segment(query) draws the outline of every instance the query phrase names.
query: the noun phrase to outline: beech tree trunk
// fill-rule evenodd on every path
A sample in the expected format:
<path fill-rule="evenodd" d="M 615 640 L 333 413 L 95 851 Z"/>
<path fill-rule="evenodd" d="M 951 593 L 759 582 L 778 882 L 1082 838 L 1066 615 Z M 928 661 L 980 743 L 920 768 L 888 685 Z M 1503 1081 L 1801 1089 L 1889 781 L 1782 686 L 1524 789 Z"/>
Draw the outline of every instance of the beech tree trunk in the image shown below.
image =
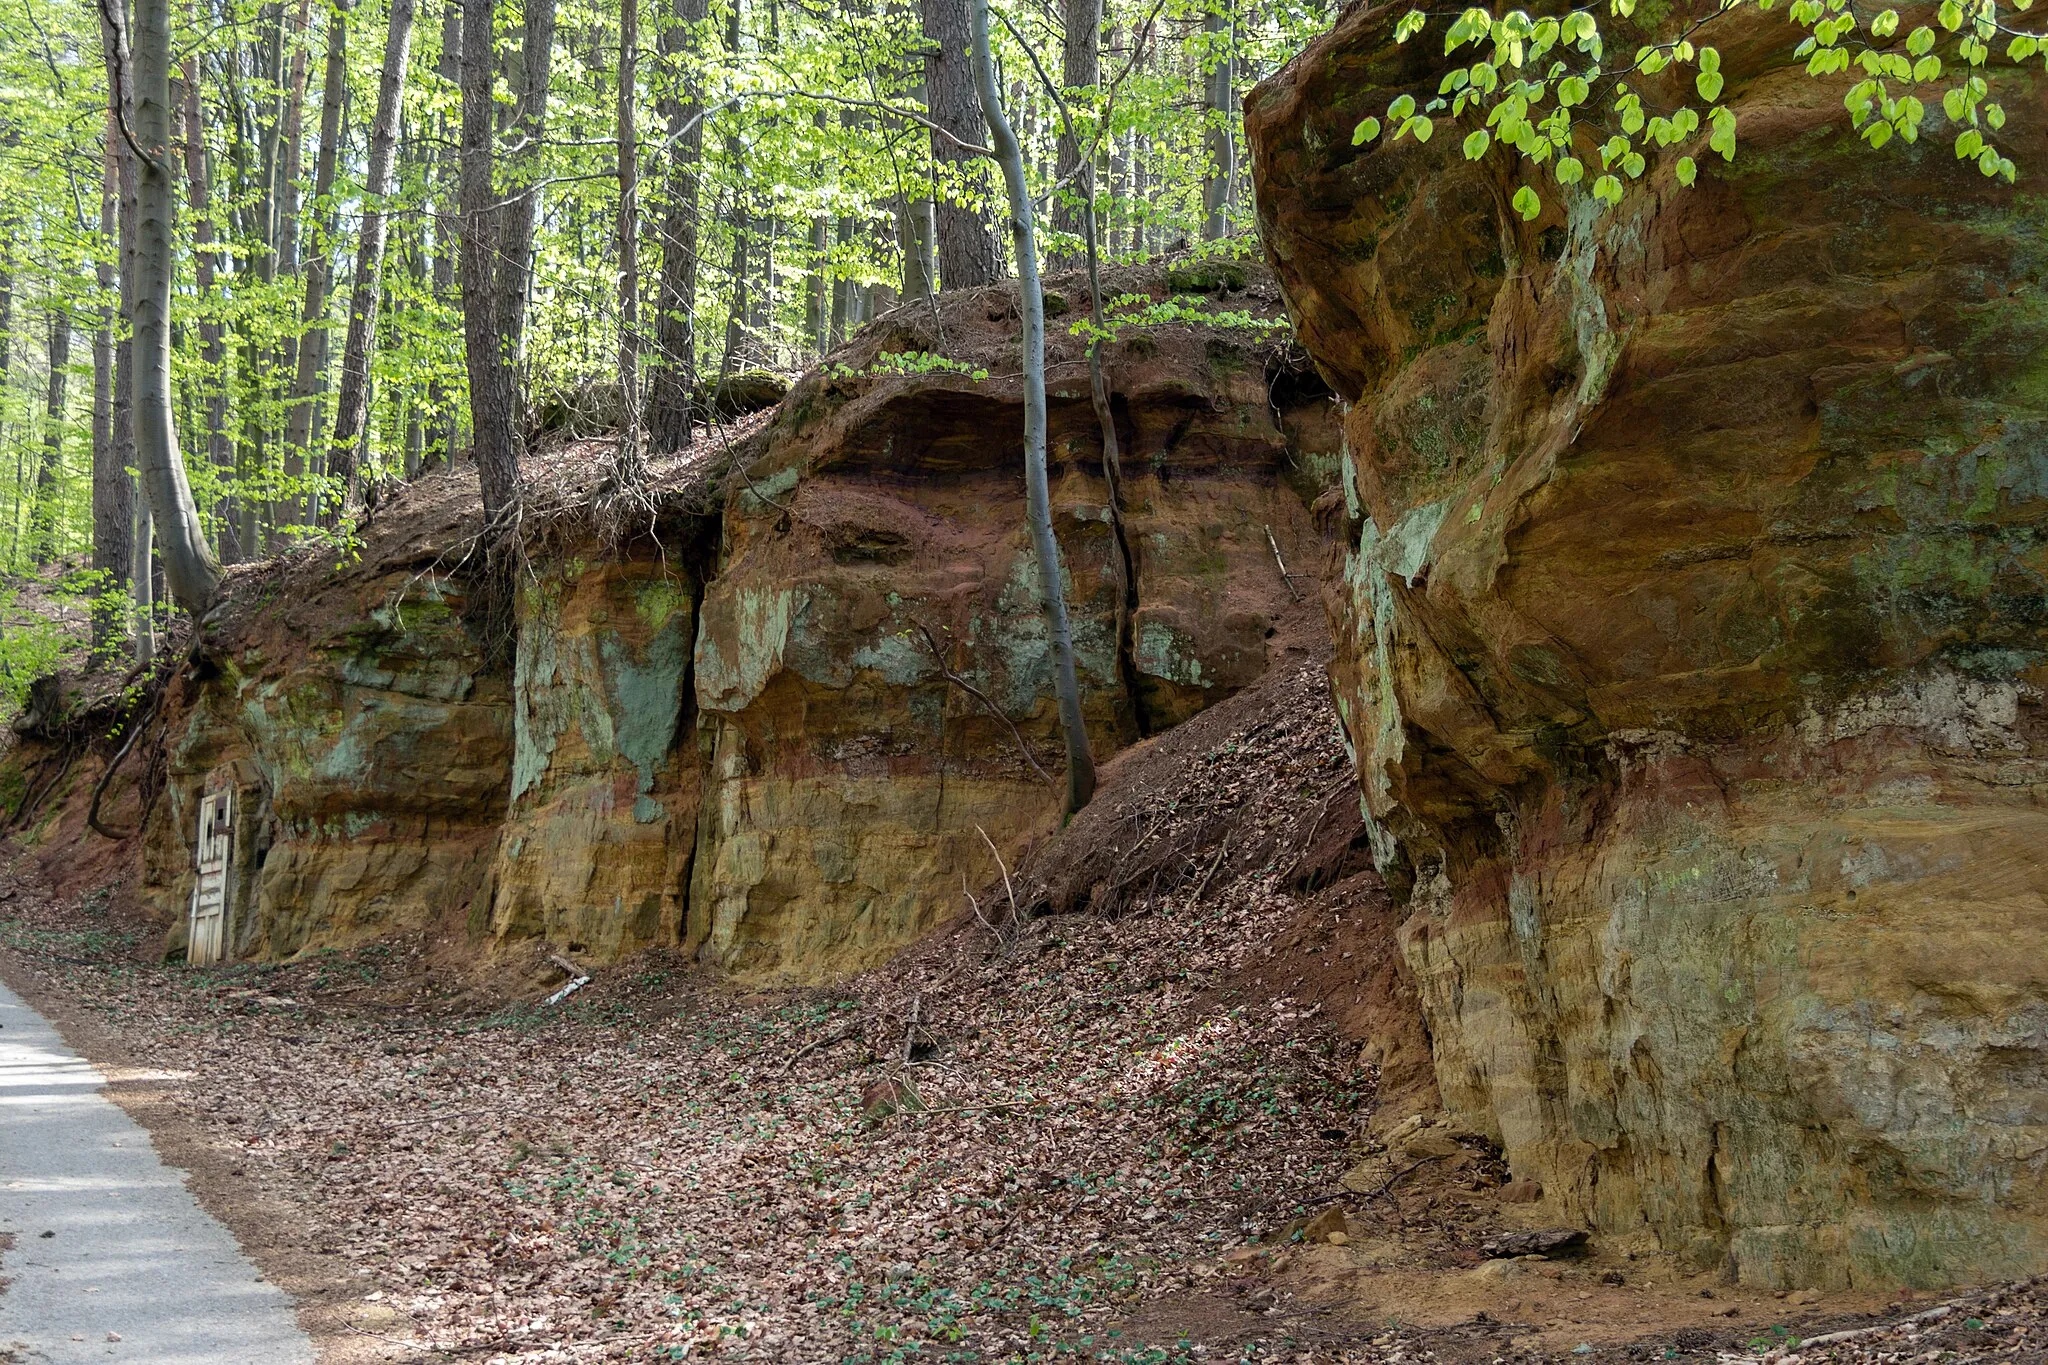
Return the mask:
<path fill-rule="evenodd" d="M 1069 816 L 1083 808 L 1094 795 L 1096 776 L 1081 706 L 1059 551 L 1052 524 L 1049 493 L 1044 345 L 1044 307 L 1039 278 L 1032 205 L 1021 147 L 1007 119 L 998 91 L 988 32 L 988 0 L 969 0 L 976 86 L 994 152 L 1002 168 L 1008 194 L 1019 284 L 1025 405 L 1023 434 L 1028 520 L 1036 554 L 1042 598 L 1053 653 L 1054 683 L 1065 740 L 1067 763 L 1066 811 Z"/>
<path fill-rule="evenodd" d="M 730 296 L 723 350 L 718 377 L 718 387 L 722 387 L 735 371 L 746 363 L 749 351 L 746 321 L 749 305 L 749 243 L 751 228 L 742 196 L 735 192 L 741 201 L 733 217 L 733 246 L 730 267 Z"/>
<path fill-rule="evenodd" d="M 636 116 L 639 0 L 621 0 L 621 28 L 617 114 L 617 160 L 620 200 L 617 227 L 619 326 L 618 355 L 623 423 L 614 458 L 613 480 L 622 488 L 638 488 L 645 483 L 648 473 L 641 437 L 639 368 L 638 193 L 638 150 Z"/>
<path fill-rule="evenodd" d="M 310 18 L 310 0 L 299 0 L 293 25 L 289 32 L 290 51 L 280 121 L 280 158 L 276 178 L 276 251 L 275 270 L 290 278 L 299 270 L 298 235 L 300 221 L 298 179 L 302 169 L 304 100 L 308 76 L 308 64 L 304 41 Z"/>
<path fill-rule="evenodd" d="M 136 297 L 139 193 L 137 160 L 120 127 L 120 119 L 130 113 L 131 64 L 123 0 L 108 0 L 102 11 L 102 34 L 109 75 L 109 104 L 107 139 L 112 151 L 117 199 L 116 234 L 118 241 L 118 315 L 123 321 L 133 316 Z M 131 328 L 114 338 L 109 424 L 110 450 L 107 463 L 110 471 L 120 471 L 122 494 L 131 509 L 126 537 L 126 575 L 131 587 L 137 577 L 148 573 L 149 551 L 138 547 L 135 530 L 138 518 L 147 517 L 147 491 L 140 485 L 134 421 L 135 339 Z"/>
<path fill-rule="evenodd" d="M 437 153 L 442 166 L 443 206 L 433 221 L 434 247 L 432 271 L 434 297 L 460 306 L 456 288 L 457 226 L 460 221 L 458 156 L 445 150 Z M 452 460 L 457 426 L 447 386 L 437 376 L 429 385 L 430 429 L 425 433 L 421 465 L 425 467 Z M 444 0 L 441 50 L 437 71 L 441 79 L 460 91 L 462 39 L 462 0 Z M 446 116 L 437 116 L 437 130 L 444 143 L 454 140 Z"/>
<path fill-rule="evenodd" d="M 37 569 L 47 567 L 56 556 L 58 527 L 61 520 L 57 504 L 59 467 L 61 463 L 72 322 L 67 312 L 53 300 L 49 310 L 48 372 L 46 394 L 46 423 L 42 454 L 37 467 L 31 523 L 31 559 Z"/>
<path fill-rule="evenodd" d="M 685 63 L 685 72 L 662 103 L 670 141 L 666 206 L 660 230 L 661 269 L 654 327 L 656 354 L 651 358 L 647 408 L 647 436 L 652 449 L 665 452 L 683 449 L 691 440 L 691 395 L 696 383 L 696 335 L 694 316 L 697 290 L 703 115 L 696 63 L 701 28 L 708 14 L 706 0 L 676 0 L 674 22 L 661 33 L 661 51 L 665 57 Z"/>
<path fill-rule="evenodd" d="M 176 604 L 198 617 L 212 605 L 221 573 L 208 545 L 188 483 L 172 417 L 170 300 L 174 266 L 174 196 L 170 138 L 170 45 L 169 0 L 133 0 L 132 63 L 115 60 L 132 72 L 129 125 L 136 140 L 136 206 L 135 285 L 129 321 L 134 347 L 134 434 L 137 463 L 157 536 L 161 542 L 167 585 Z M 138 564 L 136 579 L 147 577 Z"/>
<path fill-rule="evenodd" d="M 895 205 L 901 263 L 901 293 L 905 302 L 929 299 L 938 289 L 935 253 L 935 206 L 927 184 L 921 179 L 915 184 L 904 184 L 899 176 L 900 195 Z M 913 108 L 928 105 L 929 98 L 923 59 L 915 59 L 912 64 L 912 81 L 905 98 Z M 908 6 L 891 4 L 892 14 Z"/>
<path fill-rule="evenodd" d="M 519 495 L 520 432 L 513 409 L 512 373 L 496 327 L 495 295 L 502 210 L 495 205 L 493 175 L 495 128 L 493 89 L 497 60 L 494 38 L 495 0 L 464 0 L 461 67 L 462 111 L 459 166 L 461 214 L 460 270 L 466 365 L 470 387 L 473 453 L 478 467 L 483 507 L 489 524 L 516 513 Z"/>
<path fill-rule="evenodd" d="M 125 633 L 121 628 L 126 614 L 118 608 L 126 598 L 131 570 L 133 495 L 126 464 L 121 458 L 129 443 L 117 440 L 114 425 L 114 323 L 117 309 L 112 301 L 102 305 L 99 326 L 94 333 L 93 456 L 93 569 L 104 576 L 99 591 L 106 596 L 95 607 L 92 616 L 93 657 L 98 662 L 111 658 Z M 118 287 L 121 216 L 120 168 L 117 153 L 121 136 L 109 112 L 99 220 L 102 248 L 95 275 L 103 297 L 111 299 Z M 4 364 L 0 364 L 0 385 L 4 385 Z"/>
<path fill-rule="evenodd" d="M 1210 166 L 1204 185 L 1204 239 L 1213 241 L 1227 237 L 1236 181 L 1235 141 L 1230 127 L 1234 114 L 1233 76 L 1234 72 L 1234 26 L 1230 16 L 1214 8 L 1204 17 L 1204 30 L 1210 40 L 1209 68 L 1205 74 L 1206 144 Z"/>
<path fill-rule="evenodd" d="M 1100 41 L 1102 0 L 1066 0 L 1062 82 L 1068 92 L 1095 87 L 1100 79 Z M 1063 127 L 1057 148 L 1055 175 L 1060 182 L 1073 181 L 1063 193 L 1055 197 L 1053 208 L 1054 226 L 1063 232 L 1079 236 L 1083 230 L 1084 213 L 1077 200 L 1083 192 L 1078 172 L 1083 151 L 1076 128 Z M 1058 269 L 1079 264 L 1084 253 L 1062 251 L 1057 260 Z M 1071 109 L 1073 95 L 1066 96 Z"/>
<path fill-rule="evenodd" d="M 935 211 L 935 254 L 939 287 L 947 290 L 982 286 L 1000 277 L 998 247 L 977 203 L 984 178 L 980 159 L 936 131 L 931 134 L 932 152 L 941 180 Z M 979 144 L 982 122 L 970 49 L 969 0 L 921 0 L 929 115 L 932 121 L 965 143 Z"/>
<path fill-rule="evenodd" d="M 747 326 L 750 310 L 749 272 L 751 240 L 754 228 L 750 199 L 745 186 L 745 148 L 735 121 L 729 120 L 724 150 L 735 182 L 732 222 L 733 235 L 729 305 L 717 387 L 722 388 L 733 373 L 751 362 Z M 729 0 L 726 40 L 727 51 L 737 60 L 743 40 L 743 0 Z"/>
<path fill-rule="evenodd" d="M 831 349 L 831 276 L 830 272 L 831 220 L 820 212 L 809 219 L 808 245 L 812 268 L 807 278 L 805 320 L 806 341 L 821 357 Z M 827 114 L 821 109 L 813 114 L 813 125 L 822 136 L 829 126 Z"/>
<path fill-rule="evenodd" d="M 304 269 L 305 282 L 300 335 L 285 434 L 285 475 L 299 490 L 288 500 L 290 522 L 303 525 L 309 522 L 316 501 L 308 484 L 313 473 L 306 457 L 311 444 L 319 393 L 324 384 L 328 350 L 326 320 L 332 273 L 329 245 L 334 218 L 331 200 L 339 149 L 342 104 L 346 78 L 346 38 L 348 5 L 339 3 L 330 14 L 323 81 L 320 148 L 317 156 L 312 208 L 314 222 Z"/>
<path fill-rule="evenodd" d="M 556 15 L 556 0 L 526 0 L 519 79 L 514 86 L 518 111 L 512 127 L 514 149 L 508 157 L 497 286 L 496 321 L 513 374 L 514 420 L 523 415 L 524 334 L 532 284 L 533 239 L 540 198 L 540 168 Z"/>
<path fill-rule="evenodd" d="M 361 499 L 361 481 L 357 448 L 366 427 L 369 399 L 369 365 L 374 348 L 388 220 L 385 202 L 392 193 L 403 89 L 410 58 L 415 0 L 391 0 L 388 34 L 371 137 L 362 222 L 333 433 L 327 459 L 327 474 L 342 483 L 340 503 L 328 518 L 330 522 Z"/>
<path fill-rule="evenodd" d="M 209 458 L 223 484 L 233 489 L 235 454 L 227 428 L 228 400 L 225 370 L 225 340 L 223 324 L 212 314 L 216 277 L 215 226 L 211 218 L 211 160 L 205 137 L 199 61 L 195 54 L 184 59 L 183 78 L 185 163 L 189 205 L 194 216 L 193 235 L 194 282 L 206 311 L 199 322 L 204 395 L 203 435 Z M 223 563 L 236 563 L 242 558 L 236 497 L 231 493 L 223 497 L 215 512 L 218 552 Z M 121 519 L 127 536 L 125 513 Z"/>

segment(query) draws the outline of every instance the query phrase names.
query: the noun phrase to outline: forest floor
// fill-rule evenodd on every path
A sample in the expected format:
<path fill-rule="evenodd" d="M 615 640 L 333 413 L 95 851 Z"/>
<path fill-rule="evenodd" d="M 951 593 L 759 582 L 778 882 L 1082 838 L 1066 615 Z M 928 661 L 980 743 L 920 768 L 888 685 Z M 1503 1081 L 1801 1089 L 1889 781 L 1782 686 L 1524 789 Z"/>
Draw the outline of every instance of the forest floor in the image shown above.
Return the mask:
<path fill-rule="evenodd" d="M 113 1075 L 112 1090 L 271 1278 L 294 1294 L 326 1361 L 652 1361 L 702 1357 L 777 1361 L 1364 1362 L 1538 1360 L 2030 1360 L 2047 1358 L 2048 1286 L 2019 1285 L 1951 1304 L 1865 1294 L 1773 1296 L 1686 1273 L 1664 1259 L 1598 1248 L 1575 1259 L 1490 1259 L 1481 1244 L 1531 1216 L 1502 1195 L 1508 1172 L 1482 1140 L 1416 1121 L 1432 1098 L 1390 956 L 1395 907 L 1359 858 L 1354 791 L 1318 654 L 1303 647 L 1242 695 L 1116 760 L 1085 817 L 980 897 L 980 911 L 881 970 L 826 990 L 747 990 L 655 953 L 605 971 L 557 1006 L 542 1003 L 562 982 L 537 951 L 480 963 L 455 930 L 282 965 L 170 966 L 118 882 L 54 889 L 47 861 L 0 846 L 0 972 Z M 1868 1330 L 1852 1341 L 1801 1349 L 1816 1334 Z"/>

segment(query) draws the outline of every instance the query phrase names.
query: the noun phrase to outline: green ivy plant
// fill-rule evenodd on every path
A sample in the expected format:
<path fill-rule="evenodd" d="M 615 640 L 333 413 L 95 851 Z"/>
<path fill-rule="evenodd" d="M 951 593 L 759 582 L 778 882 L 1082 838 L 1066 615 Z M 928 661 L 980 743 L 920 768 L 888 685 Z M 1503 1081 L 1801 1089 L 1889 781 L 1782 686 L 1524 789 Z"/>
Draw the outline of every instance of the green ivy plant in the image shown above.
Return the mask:
<path fill-rule="evenodd" d="M 1111 342 L 1128 332 L 1176 324 L 1194 325 L 1217 329 L 1238 329 L 1261 333 L 1285 331 L 1292 325 L 1284 318 L 1261 317 L 1248 311 L 1211 307 L 1206 299 L 1190 295 L 1173 295 L 1161 300 L 1143 292 L 1122 294 L 1107 301 L 1101 327 L 1085 314 L 1069 326 L 1072 336 Z"/>
<path fill-rule="evenodd" d="M 1666 39 L 1610 53 L 1598 6 L 1580 6 L 1558 16 L 1467 7 L 1443 30 L 1446 56 L 1468 50 L 1473 59 L 1445 72 L 1432 99 L 1404 93 L 1354 127 L 1353 145 L 1409 137 L 1426 144 L 1440 121 L 1467 128 L 1461 151 L 1475 162 L 1502 144 L 1565 190 L 1591 180 L 1587 193 L 1608 208 L 1620 203 L 1627 182 L 1643 178 L 1652 156 L 1675 151 L 1674 177 L 1684 187 L 1695 184 L 1702 156 L 1736 157 L 1737 116 L 1721 99 L 1725 83 L 1720 49 L 1703 40 L 1710 25 L 1750 5 L 1768 13 L 1780 0 L 1722 0 L 1714 9 L 1685 18 Z M 1901 34 L 1901 12 L 1842 0 L 1790 0 L 1787 17 L 1808 34 L 1793 50 L 1813 78 L 1861 71 L 1843 98 L 1854 125 L 1871 148 L 1920 139 L 1933 100 L 1956 129 L 1953 152 L 1988 176 L 2013 182 L 2018 170 L 1996 141 L 2008 117 L 1986 78 L 1997 44 L 2003 43 L 2005 61 L 2021 66 L 2048 51 L 2048 35 L 2017 27 L 2012 16 L 2029 10 L 2035 0 L 1941 0 L 1932 24 L 1920 23 Z M 1673 69 L 1691 71 L 1690 94 L 1663 101 L 1644 84 Z M 1514 194 L 1511 205 L 1525 221 L 1542 213 L 1540 178 L 1532 175 Z M 1395 24 L 1398 44 L 1419 36 L 1436 16 L 1415 8 Z M 1606 0 L 1609 20 L 1631 20 L 1639 0 Z"/>
<path fill-rule="evenodd" d="M 879 353 L 867 366 L 857 367 L 835 362 L 827 366 L 827 372 L 833 379 L 846 379 L 881 374 L 904 376 L 937 373 L 958 373 L 979 382 L 989 378 L 988 370 L 930 351 L 912 350 Z"/>

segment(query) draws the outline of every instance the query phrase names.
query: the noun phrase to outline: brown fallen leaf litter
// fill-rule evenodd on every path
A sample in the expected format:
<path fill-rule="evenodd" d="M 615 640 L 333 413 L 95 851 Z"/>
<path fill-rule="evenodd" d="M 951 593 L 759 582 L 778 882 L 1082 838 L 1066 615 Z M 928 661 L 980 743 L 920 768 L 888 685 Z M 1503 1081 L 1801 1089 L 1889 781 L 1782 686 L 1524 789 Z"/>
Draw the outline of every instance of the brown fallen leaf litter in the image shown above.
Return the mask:
<path fill-rule="evenodd" d="M 1096 805 L 1004 882 L 993 864 L 976 913 L 886 968 L 829 990 L 740 990 L 657 954 L 612 968 L 554 1008 L 539 1004 L 564 978 L 539 960 L 477 965 L 451 932 L 293 963 L 196 970 L 150 962 L 156 931 L 123 913 L 116 886 L 58 901 L 27 856 L 0 854 L 0 941 L 21 987 L 144 1070 L 158 1140 L 211 1170 L 202 1191 L 268 1267 L 294 1256 L 307 1321 L 332 1360 L 655 1361 L 708 1357 L 762 1361 L 1412 1362 L 1629 1360 L 1944 1361 L 2048 1359 L 2048 1295 L 2032 1282 L 1941 1305 L 1847 1295 L 1771 1297 L 1609 1248 L 1502 1260 L 1481 1251 L 1489 1239 L 1533 1228 L 1493 1150 L 1431 1118 L 1413 1017 L 1388 950 L 1396 912 L 1363 862 L 1347 763 L 1318 660 L 1299 650 L 1255 688 L 1110 764 Z"/>

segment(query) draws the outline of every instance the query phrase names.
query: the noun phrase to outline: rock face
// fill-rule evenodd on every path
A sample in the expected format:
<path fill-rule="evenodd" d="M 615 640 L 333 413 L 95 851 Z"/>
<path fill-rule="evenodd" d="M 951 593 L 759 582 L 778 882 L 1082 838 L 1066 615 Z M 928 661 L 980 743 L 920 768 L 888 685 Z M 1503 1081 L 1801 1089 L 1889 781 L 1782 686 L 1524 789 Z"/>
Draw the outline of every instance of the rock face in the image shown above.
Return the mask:
<path fill-rule="evenodd" d="M 695 649 L 695 685 L 706 777 L 687 935 L 708 958 L 735 970 L 820 971 L 875 964 L 963 906 L 962 885 L 984 886 L 997 872 L 984 832 L 1006 860 L 1058 824 L 1058 793 L 1030 764 L 1057 775 L 1062 755 L 1035 561 L 1027 536 L 1016 437 L 1022 398 L 1018 380 L 910 370 L 902 358 L 938 349 L 917 319 L 878 329 L 795 388 L 730 497 Z M 1305 426 L 1289 437 L 1270 403 L 1269 348 L 1257 335 L 1172 326 L 1120 344 L 1110 354 L 1125 472 L 1123 529 L 1113 523 L 1101 467 L 1101 440 L 1077 343 L 1062 337 L 1050 351 L 1052 499 L 1092 746 L 1101 757 L 1233 693 L 1264 671 L 1271 626 L 1291 600 L 1266 532 L 1299 564 L 1315 538 L 1293 462 L 1331 454 L 1338 443 L 1326 395 L 1290 404 Z M 960 365 L 1014 373 L 1013 296 L 993 289 L 950 301 L 946 352 Z"/>
<path fill-rule="evenodd" d="M 492 674 L 459 619 L 461 599 L 445 581 L 393 568 L 323 585 L 321 570 L 300 564 L 259 590 L 237 623 L 232 647 L 209 654 L 181 683 L 168 750 L 166 800 L 149 821 L 145 881 L 179 937 L 193 880 L 190 848 L 199 796 L 224 787 L 235 791 L 235 824 L 233 956 L 283 957 L 312 947 L 352 945 L 465 912 L 485 892 L 503 809 L 511 729 L 505 682 Z"/>
<path fill-rule="evenodd" d="M 1423 993 L 1441 1090 L 1456 1118 L 1504 1143 L 1518 1179 L 1541 1184 L 1539 1218 L 1636 1238 L 1759 1285 L 1942 1284 L 2038 1271 L 2048 1246 L 2048 747 L 2040 702 L 2048 668 L 2048 228 L 2038 204 L 1954 161 L 1946 135 L 1872 154 L 1847 127 L 1838 90 L 1785 67 L 1787 28 L 1731 18 L 1721 44 L 1743 146 L 1732 166 L 1714 157 L 1690 192 L 1656 167 L 1605 217 L 1579 202 L 1525 225 L 1506 211 L 1514 170 L 1460 159 L 1456 137 L 1354 149 L 1350 129 L 1400 91 L 1435 94 L 1432 41 L 1392 44 L 1397 8 L 1359 8 L 1246 102 L 1262 229 L 1307 347 L 1349 406 L 1345 572 L 1327 598 L 1339 636 L 1336 680 L 1387 878 L 1411 898 L 1402 944 Z M 2007 128 L 2021 165 L 2048 165 L 2048 121 Z M 2008 77 L 2007 108 L 2041 109 L 2041 83 Z"/>
<path fill-rule="evenodd" d="M 962 882 L 978 887 L 1058 822 L 1057 794 L 1031 763 L 1057 774 L 1061 751 L 1036 569 L 1024 529 L 1014 295 L 995 289 L 949 296 L 939 311 L 903 310 L 845 348 L 724 457 L 670 465 L 652 526 L 610 541 L 582 518 L 589 488 L 569 487 L 556 522 L 539 513 L 502 666 L 491 666 L 449 568 L 473 527 L 474 476 L 444 473 L 377 511 L 355 566 L 313 556 L 236 576 L 202 664 L 179 696 L 164 818 L 151 822 L 148 877 L 166 917 L 179 917 L 190 894 L 193 811 L 204 791 L 232 784 L 238 791 L 236 952 L 277 957 L 437 923 L 511 945 L 538 939 L 599 962 L 651 945 L 682 945 L 720 968 L 755 977 L 820 979 L 869 967 L 964 908 Z M 1099 758 L 1232 694 L 1264 671 L 1273 624 L 1305 586 L 1281 577 L 1321 557 L 1308 505 L 1333 479 L 1341 439 L 1327 388 L 1302 380 L 1268 330 L 1175 323 L 1131 328 L 1109 351 L 1125 483 L 1121 529 L 1110 514 L 1080 344 L 1062 331 L 1052 347 L 1054 506 L 1093 742 Z M 1235 312 L 1277 317 L 1279 295 L 1262 271 L 1205 283 Z M 549 457 L 546 478 L 574 482 L 580 446 Z M 1166 291 L 1157 273 L 1114 282 L 1118 292 Z"/>
<path fill-rule="evenodd" d="M 699 771 L 685 740 L 690 653 L 695 631 L 696 574 L 683 564 L 639 555 L 621 560 L 552 561 L 521 592 L 512 693 L 513 746 L 509 778 L 509 807 L 497 851 L 491 930 L 501 939 L 541 938 L 600 960 L 678 938 L 697 813 Z"/>

